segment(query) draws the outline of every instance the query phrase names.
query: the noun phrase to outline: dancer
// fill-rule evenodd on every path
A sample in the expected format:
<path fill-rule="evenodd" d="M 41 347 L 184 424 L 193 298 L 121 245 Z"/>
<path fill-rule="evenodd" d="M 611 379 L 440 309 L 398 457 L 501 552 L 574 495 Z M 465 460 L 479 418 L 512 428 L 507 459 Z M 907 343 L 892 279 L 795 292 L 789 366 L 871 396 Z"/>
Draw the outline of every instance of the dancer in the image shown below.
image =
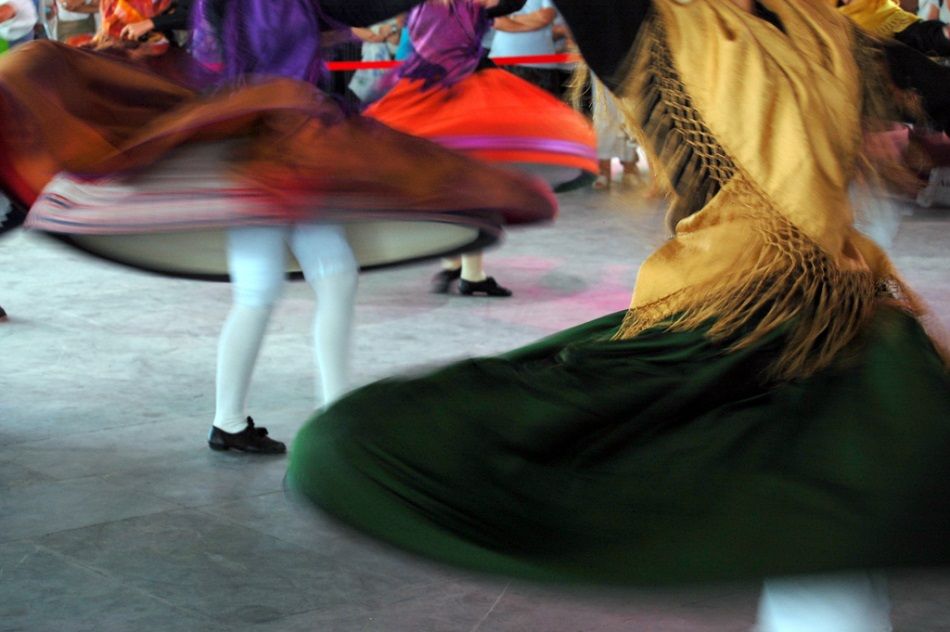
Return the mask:
<path fill-rule="evenodd" d="M 381 90 L 387 91 L 384 97 L 365 110 L 365 114 L 401 131 L 426 138 L 486 161 L 528 170 L 545 177 L 553 186 L 576 178 L 580 172 L 597 172 L 594 134 L 586 119 L 546 92 L 513 75 L 493 67 L 482 44 L 493 18 L 516 10 L 524 4 L 523 0 L 503 0 L 488 10 L 469 0 L 430 0 L 413 9 L 407 21 L 415 53 L 399 69 L 381 80 Z M 433 278 L 432 291 L 446 293 L 457 279 L 461 295 L 510 296 L 512 292 L 485 274 L 481 252 L 442 262 L 444 268 Z"/>
<path fill-rule="evenodd" d="M 614 92 L 672 197 L 669 221 L 675 235 L 640 267 L 631 307 L 501 356 L 462 361 L 426 376 L 382 381 L 354 392 L 311 420 L 295 438 L 289 480 L 307 498 L 350 525 L 410 551 L 459 566 L 543 581 L 649 585 L 950 563 L 950 496 L 944 486 L 950 471 L 950 374 L 918 318 L 923 311 L 880 248 L 854 229 L 848 191 L 857 164 L 861 135 L 862 72 L 875 72 L 851 24 L 822 0 L 606 0 L 557 2 L 591 68 Z M 845 578 L 844 601 L 863 613 L 841 628 L 841 616 L 804 629 L 865 632 L 888 627 L 886 610 L 866 578 Z M 787 586 L 769 583 L 769 603 L 802 603 Z M 786 630 L 788 607 L 762 621 L 766 632 Z M 810 598 L 822 600 L 820 578 L 798 586 Z"/>
<path fill-rule="evenodd" d="M 230 0 L 226 3 L 198 2 L 194 47 L 204 65 L 218 70 L 216 90 L 203 94 L 125 61 L 48 42 L 31 45 L 0 60 L 0 183 L 21 201 L 33 204 L 27 227 L 67 236 L 74 244 L 104 257 L 149 269 L 187 276 L 231 275 L 235 301 L 220 338 L 215 417 L 209 441 L 211 448 L 273 453 L 285 450 L 245 414 L 244 402 L 258 350 L 285 273 L 288 246 L 318 298 L 314 323 L 315 353 L 322 404 L 339 396 L 347 386 L 346 362 L 357 264 L 375 266 L 477 248 L 498 239 L 501 219 L 513 223 L 551 219 L 555 200 L 541 182 L 491 167 L 345 112 L 311 83 L 320 72 L 319 7 L 312 2 L 267 3 L 268 22 L 249 22 L 261 7 L 256 0 Z M 327 16 L 363 26 L 408 8 L 406 2 L 378 3 L 365 11 L 342 2 L 326 2 Z M 288 38 L 295 46 L 277 49 L 269 45 L 276 37 Z"/>

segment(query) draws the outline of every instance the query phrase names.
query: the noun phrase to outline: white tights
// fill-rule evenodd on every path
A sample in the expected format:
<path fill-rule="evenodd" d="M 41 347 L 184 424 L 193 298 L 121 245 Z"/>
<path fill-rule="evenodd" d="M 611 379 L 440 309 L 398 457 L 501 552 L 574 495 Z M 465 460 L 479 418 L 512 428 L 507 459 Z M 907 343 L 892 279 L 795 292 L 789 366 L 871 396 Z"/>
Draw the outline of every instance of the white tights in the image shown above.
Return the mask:
<path fill-rule="evenodd" d="M 483 252 L 479 251 L 452 258 L 444 258 L 442 261 L 442 268 L 448 270 L 461 270 L 461 278 L 467 281 L 476 282 L 484 281 L 487 277 L 484 268 Z"/>
<path fill-rule="evenodd" d="M 792 578 L 772 579 L 765 582 L 759 604 L 757 632 L 891 632 L 890 607 L 885 579 L 879 575 L 860 573 L 855 574 Z"/>
<path fill-rule="evenodd" d="M 348 362 L 354 302 L 358 275 L 358 266 L 341 227 L 333 225 L 302 224 L 289 226 L 246 227 L 231 229 L 228 234 L 228 261 L 233 293 L 233 305 L 220 335 L 217 361 L 215 426 L 227 432 L 239 432 L 246 427 L 245 404 L 253 370 L 271 312 L 281 293 L 284 284 L 288 246 L 300 264 L 307 281 L 317 296 L 314 320 L 314 357 L 320 385 L 317 398 L 325 404 L 332 402 L 346 391 L 348 383 Z"/>

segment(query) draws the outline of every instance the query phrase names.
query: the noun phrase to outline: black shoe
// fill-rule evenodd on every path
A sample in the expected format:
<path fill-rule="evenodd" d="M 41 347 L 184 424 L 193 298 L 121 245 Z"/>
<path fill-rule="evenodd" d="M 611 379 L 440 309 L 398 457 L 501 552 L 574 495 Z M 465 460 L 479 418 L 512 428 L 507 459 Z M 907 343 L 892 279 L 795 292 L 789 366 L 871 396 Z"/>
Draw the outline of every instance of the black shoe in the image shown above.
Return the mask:
<path fill-rule="evenodd" d="M 7 316 L 6 312 L 5 311 L 1 306 L 0 309 L 0 321 L 6 320 Z"/>
<path fill-rule="evenodd" d="M 451 285 L 453 281 L 460 279 L 461 273 L 461 268 L 455 269 L 444 269 L 433 276 L 431 283 L 431 292 L 437 294 L 443 294 L 448 293 Z"/>
<path fill-rule="evenodd" d="M 484 280 L 478 282 L 468 281 L 461 279 L 459 283 L 459 290 L 462 295 L 470 296 L 475 295 L 482 295 L 490 297 L 508 297 L 513 294 L 510 290 L 498 284 L 493 277 L 489 277 Z"/>
<path fill-rule="evenodd" d="M 286 452 L 286 447 L 284 443 L 269 438 L 267 428 L 256 428 L 252 417 L 247 417 L 247 427 L 239 433 L 227 433 L 213 425 L 207 443 L 212 450 L 225 451 L 232 449 L 245 452 L 265 454 L 282 454 Z"/>

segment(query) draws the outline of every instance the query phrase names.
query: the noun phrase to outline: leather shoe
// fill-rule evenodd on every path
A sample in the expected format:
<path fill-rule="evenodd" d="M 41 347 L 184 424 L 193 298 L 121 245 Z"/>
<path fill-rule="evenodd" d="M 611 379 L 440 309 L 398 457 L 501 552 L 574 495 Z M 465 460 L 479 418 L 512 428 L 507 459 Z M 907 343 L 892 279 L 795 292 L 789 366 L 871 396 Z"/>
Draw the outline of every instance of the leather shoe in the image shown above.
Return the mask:
<path fill-rule="evenodd" d="M 499 285 L 492 276 L 485 279 L 486 280 L 475 282 L 461 279 L 459 285 L 459 292 L 464 296 L 482 295 L 490 297 L 510 297 L 512 294 L 511 290 Z"/>
<path fill-rule="evenodd" d="M 448 293 L 452 282 L 459 279 L 461 275 L 461 268 L 455 269 L 444 269 L 434 275 L 431 282 L 431 292 L 437 294 L 444 294 Z"/>
<path fill-rule="evenodd" d="M 286 447 L 284 443 L 269 438 L 267 429 L 262 427 L 256 427 L 252 418 L 247 416 L 247 427 L 239 433 L 227 433 L 213 425 L 208 439 L 208 446 L 213 450 L 219 451 L 236 450 L 244 452 L 263 454 L 282 454 L 286 452 Z"/>

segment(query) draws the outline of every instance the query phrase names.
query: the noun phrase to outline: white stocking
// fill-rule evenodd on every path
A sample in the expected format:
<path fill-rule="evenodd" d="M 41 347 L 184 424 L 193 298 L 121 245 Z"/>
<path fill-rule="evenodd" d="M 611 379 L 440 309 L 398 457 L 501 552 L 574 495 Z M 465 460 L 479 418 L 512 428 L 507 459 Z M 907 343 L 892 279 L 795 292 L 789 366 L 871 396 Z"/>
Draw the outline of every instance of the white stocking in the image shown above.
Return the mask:
<path fill-rule="evenodd" d="M 228 433 L 236 433 L 242 431 L 246 426 L 245 404 L 253 370 L 270 315 L 272 307 L 254 307 L 238 304 L 234 304 L 222 330 L 219 340 L 217 361 L 215 418 L 213 425 Z"/>
<path fill-rule="evenodd" d="M 298 260 L 306 278 L 316 294 L 316 308 L 314 318 L 314 356 L 319 382 L 318 400 L 327 405 L 339 398 L 349 389 L 349 361 L 355 297 L 358 277 L 358 266 L 342 227 L 330 225 L 299 225 L 294 227 L 290 240 L 291 248 Z"/>
<path fill-rule="evenodd" d="M 757 632 L 891 632 L 890 607 L 885 580 L 882 576 L 867 574 L 855 574 L 766 580 L 759 605 Z"/>
<path fill-rule="evenodd" d="M 482 252 L 462 255 L 461 278 L 466 281 L 473 282 L 477 282 L 484 281 L 487 277 L 484 271 L 483 256 Z"/>
<path fill-rule="evenodd" d="M 321 278 L 313 284 L 317 297 L 313 328 L 314 332 L 314 356 L 320 384 L 320 398 L 324 405 L 329 405 L 344 394 L 349 389 L 349 363 L 354 305 L 357 282 L 355 270 L 353 274 L 338 274 Z"/>
<path fill-rule="evenodd" d="M 272 308 L 278 299 L 284 282 L 286 255 L 285 238 L 290 229 L 280 226 L 234 228 L 228 231 L 228 259 L 234 302 L 219 339 L 216 380 L 216 407 L 213 425 L 228 433 L 241 432 L 246 426 L 245 406 L 251 378 Z"/>

